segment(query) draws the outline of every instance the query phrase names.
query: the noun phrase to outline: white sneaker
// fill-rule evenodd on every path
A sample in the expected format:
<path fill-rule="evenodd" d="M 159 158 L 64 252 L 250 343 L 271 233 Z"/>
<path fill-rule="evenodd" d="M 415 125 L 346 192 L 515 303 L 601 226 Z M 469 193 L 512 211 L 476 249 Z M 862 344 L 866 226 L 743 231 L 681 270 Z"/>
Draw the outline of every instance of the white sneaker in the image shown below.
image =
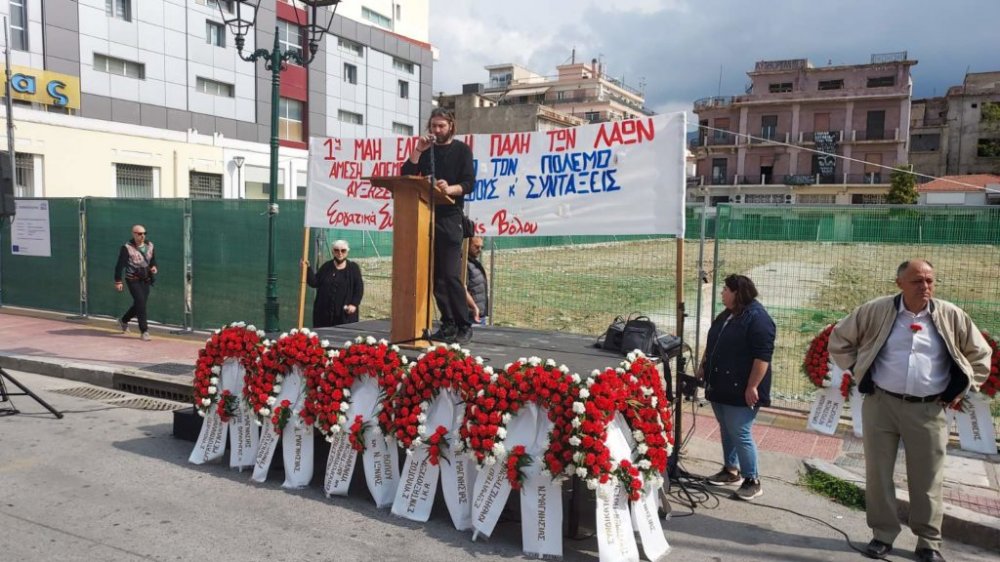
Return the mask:
<path fill-rule="evenodd" d="M 147 330 L 147 332 L 142 332 L 141 335 L 141 340 L 145 341 L 149 341 L 151 340 L 151 336 L 150 335 Z"/>
<path fill-rule="evenodd" d="M 128 324 L 124 323 L 120 318 L 117 321 L 118 326 L 122 333 L 127 333 L 129 332 L 129 328 Z"/>

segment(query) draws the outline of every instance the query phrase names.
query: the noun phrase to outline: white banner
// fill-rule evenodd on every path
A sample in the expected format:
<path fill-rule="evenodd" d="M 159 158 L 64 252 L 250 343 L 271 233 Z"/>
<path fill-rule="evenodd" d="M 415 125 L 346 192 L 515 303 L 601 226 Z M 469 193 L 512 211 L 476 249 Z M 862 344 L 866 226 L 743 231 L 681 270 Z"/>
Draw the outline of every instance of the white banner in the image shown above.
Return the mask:
<path fill-rule="evenodd" d="M 548 418 L 548 410 L 529 403 L 526 407 L 537 409 L 535 435 L 533 444 L 526 446 L 526 452 L 531 456 L 532 462 L 525 470 L 525 477 L 520 498 L 523 553 L 539 557 L 562 557 L 562 507 L 561 484 L 554 482 L 550 476 L 541 474 L 544 463 L 544 454 L 548 444 L 548 435 L 554 424 Z"/>
<path fill-rule="evenodd" d="M 646 487 L 643 491 L 640 500 L 631 504 L 633 526 L 638 531 L 646 558 L 651 561 L 655 561 L 669 552 L 670 548 L 665 536 L 658 513 L 657 498 L 659 488 Z"/>
<path fill-rule="evenodd" d="M 684 226 L 686 113 L 680 112 L 569 128 L 523 133 L 458 135 L 473 151 L 476 176 L 474 191 L 465 198 L 469 216 L 476 222 L 477 232 L 483 235 L 669 234 L 683 236 Z M 417 139 L 398 137 L 363 139 L 311 137 L 305 227 L 390 231 L 393 210 L 390 192 L 374 187 L 362 177 L 398 175 Z"/>
<path fill-rule="evenodd" d="M 487 537 L 491 535 L 509 496 L 511 489 L 506 470 L 507 455 L 497 457 L 497 462 L 489 467 L 487 471 L 481 471 L 476 481 L 473 506 L 473 526 L 476 531 L 475 535 L 482 534 Z M 515 446 L 522 445 L 527 449 L 533 446 L 537 438 L 538 425 L 537 420 L 539 413 L 537 405 L 530 403 L 523 406 L 508 423 L 506 437 L 502 442 L 508 455 Z M 532 458 L 533 463 L 540 460 Z"/>
<path fill-rule="evenodd" d="M 600 562 L 638 562 L 639 558 L 638 550 L 631 522 L 627 495 L 620 481 L 613 479 L 609 484 L 599 486 L 596 492 L 596 523 Z"/>
<path fill-rule="evenodd" d="M 367 485 L 377 507 L 382 508 L 392 505 L 400 479 L 398 456 L 398 447 L 394 438 L 387 438 L 381 435 L 375 435 L 373 431 L 367 440 L 367 446 L 363 455 L 363 460 Z"/>
<path fill-rule="evenodd" d="M 189 457 L 189 462 L 193 464 L 202 464 L 219 459 L 224 455 L 226 443 L 226 430 L 228 423 L 221 420 L 216 409 L 213 407 L 205 413 L 201 429 L 195 445 Z"/>
<path fill-rule="evenodd" d="M 422 445 L 417 447 L 406 459 L 400 478 L 400 484 L 397 489 L 391 512 L 395 515 L 419 522 L 424 522 L 428 521 L 436 492 L 440 469 L 439 466 L 433 465 L 427 459 L 428 451 L 427 447 Z"/>
<path fill-rule="evenodd" d="M 349 487 L 356 464 L 357 451 L 351 446 L 348 433 L 342 431 L 333 435 L 329 441 L 330 447 L 324 480 L 324 492 L 327 497 L 334 495 L 343 496 L 348 496 Z"/>
<path fill-rule="evenodd" d="M 996 455 L 998 451 L 996 443 L 996 436 L 988 399 L 978 392 L 974 392 L 967 395 L 964 411 L 955 412 L 955 420 L 957 425 L 961 449 L 991 455 Z"/>
<path fill-rule="evenodd" d="M 298 413 L 303 409 L 306 396 L 306 385 L 301 366 L 297 364 L 292 366 L 291 373 L 285 377 L 278 397 L 277 404 L 287 399 L 291 402 L 289 417 L 282 434 L 285 480 L 281 487 L 295 489 L 309 486 L 313 473 L 313 452 L 314 448 L 312 427 L 305 425 Z"/>
<path fill-rule="evenodd" d="M 476 480 L 478 471 L 475 461 L 467 455 L 455 453 L 448 451 L 448 458 L 450 462 L 446 461 L 440 465 L 442 492 L 454 526 L 458 531 L 472 529 L 472 487 Z M 459 443 L 461 438 L 459 431 L 464 420 L 464 406 L 458 396 L 449 389 L 441 392 L 442 397 L 452 401 L 452 418 L 448 436 L 449 443 L 453 445 Z"/>
<path fill-rule="evenodd" d="M 230 461 L 230 467 L 242 470 L 245 467 L 253 466 L 259 441 L 259 428 L 254 422 L 250 406 L 243 398 L 243 392 L 245 369 L 240 363 L 238 359 L 228 358 L 221 366 L 220 380 L 222 389 L 230 391 L 231 395 L 237 398 L 237 414 L 229 421 Z"/>
<path fill-rule="evenodd" d="M 822 434 L 832 435 L 836 432 L 844 402 L 838 382 L 817 392 L 815 400 L 812 405 L 807 422 L 807 428 Z"/>
<path fill-rule="evenodd" d="M 262 483 L 266 481 L 267 476 L 279 439 L 271 420 L 268 418 L 263 421 L 260 434 L 260 440 L 251 479 L 256 482 Z"/>
<path fill-rule="evenodd" d="M 859 385 L 855 384 L 852 388 L 850 398 L 850 406 L 852 419 L 853 433 L 855 437 L 862 438 L 863 434 L 862 421 L 862 408 L 865 395 L 860 392 Z"/>

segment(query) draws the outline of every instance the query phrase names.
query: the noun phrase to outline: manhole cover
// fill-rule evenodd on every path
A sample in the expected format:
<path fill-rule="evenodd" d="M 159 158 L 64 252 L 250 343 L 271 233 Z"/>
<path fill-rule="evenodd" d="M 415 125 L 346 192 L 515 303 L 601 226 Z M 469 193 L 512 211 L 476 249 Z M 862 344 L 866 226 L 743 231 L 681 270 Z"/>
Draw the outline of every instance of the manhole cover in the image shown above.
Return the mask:
<path fill-rule="evenodd" d="M 175 363 L 162 363 L 141 368 L 142 370 L 161 374 L 172 375 L 193 375 L 194 369 L 194 365 Z"/>

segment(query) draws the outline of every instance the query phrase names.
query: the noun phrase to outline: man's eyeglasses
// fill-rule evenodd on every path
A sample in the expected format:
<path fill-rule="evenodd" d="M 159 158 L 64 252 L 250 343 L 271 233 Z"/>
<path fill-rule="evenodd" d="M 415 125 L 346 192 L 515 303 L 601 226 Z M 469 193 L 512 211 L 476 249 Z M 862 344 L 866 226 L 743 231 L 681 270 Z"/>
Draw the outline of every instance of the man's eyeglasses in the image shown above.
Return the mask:
<path fill-rule="evenodd" d="M 346 249 L 332 249 L 333 253 L 338 253 L 338 254 L 342 253 L 346 253 L 349 251 Z"/>

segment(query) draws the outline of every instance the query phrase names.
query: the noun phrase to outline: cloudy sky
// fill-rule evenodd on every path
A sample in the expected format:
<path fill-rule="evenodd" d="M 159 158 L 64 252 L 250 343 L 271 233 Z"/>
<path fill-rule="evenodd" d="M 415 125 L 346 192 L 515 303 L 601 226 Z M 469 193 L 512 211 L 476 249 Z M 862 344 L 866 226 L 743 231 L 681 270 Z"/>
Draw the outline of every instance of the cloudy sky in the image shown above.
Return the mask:
<path fill-rule="evenodd" d="M 555 66 L 568 62 L 575 46 L 577 61 L 600 58 L 607 73 L 637 88 L 644 82 L 647 106 L 658 112 L 690 110 L 694 99 L 720 94 L 720 67 L 722 96 L 742 93 L 749 81 L 746 73 L 757 60 L 808 58 L 815 65 L 868 63 L 871 53 L 907 51 L 910 59 L 920 61 L 913 69 L 914 97 L 942 96 L 949 86 L 961 83 L 967 69 L 973 72 L 1000 70 L 1000 1 L 994 0 L 721 0 L 508 0 L 490 3 L 479 0 L 430 0 L 430 40 L 441 52 L 434 69 L 434 92 L 458 93 L 463 83 L 487 82 L 486 65 L 513 62 L 544 75 L 555 74 Z"/>

